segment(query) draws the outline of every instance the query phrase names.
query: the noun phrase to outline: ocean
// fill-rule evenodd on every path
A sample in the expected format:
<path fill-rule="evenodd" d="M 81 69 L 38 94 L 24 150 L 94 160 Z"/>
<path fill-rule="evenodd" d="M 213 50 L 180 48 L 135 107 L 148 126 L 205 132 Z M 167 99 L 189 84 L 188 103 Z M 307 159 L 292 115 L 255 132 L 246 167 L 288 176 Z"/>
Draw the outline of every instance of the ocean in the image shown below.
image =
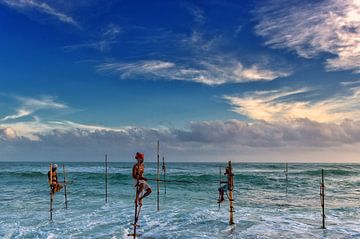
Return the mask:
<path fill-rule="evenodd" d="M 164 188 L 164 184 L 160 182 L 160 211 L 157 211 L 157 199 L 156 182 L 149 181 L 154 192 L 144 200 L 140 216 L 138 232 L 142 234 L 141 238 L 307 238 L 360 238 L 360 164 L 289 164 L 288 182 L 286 182 L 283 163 L 233 163 L 235 178 L 234 204 L 235 210 L 234 217 L 235 225 L 229 225 L 229 202 L 227 201 L 218 208 L 219 166 L 224 173 L 225 163 L 167 163 L 167 179 L 176 181 L 166 182 L 166 195 Z M 105 203 L 104 163 L 99 162 L 93 163 L 65 163 L 68 179 L 71 183 L 67 186 L 68 196 L 68 209 L 65 209 L 64 190 L 55 195 L 53 222 L 49 222 L 49 189 L 47 179 L 49 163 L 31 162 L 0 162 L 0 238 L 128 238 L 127 234 L 132 232 L 132 224 L 134 220 L 134 203 L 135 191 L 131 177 L 132 163 L 109 162 L 108 175 L 108 204 Z M 321 208 L 319 191 L 322 167 L 325 171 L 325 198 L 326 230 L 321 229 Z M 145 163 L 145 177 L 156 178 L 156 163 Z M 57 162 L 59 166 L 59 180 L 63 180 L 62 163 Z"/>

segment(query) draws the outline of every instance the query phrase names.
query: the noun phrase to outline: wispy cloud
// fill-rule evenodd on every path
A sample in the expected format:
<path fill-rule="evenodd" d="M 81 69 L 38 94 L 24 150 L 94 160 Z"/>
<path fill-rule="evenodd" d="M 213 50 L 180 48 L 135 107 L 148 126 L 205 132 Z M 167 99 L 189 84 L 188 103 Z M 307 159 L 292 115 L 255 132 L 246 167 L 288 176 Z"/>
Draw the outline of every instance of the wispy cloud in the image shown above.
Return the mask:
<path fill-rule="evenodd" d="M 118 26 L 114 24 L 108 24 L 100 34 L 99 39 L 92 41 L 84 43 L 72 45 L 65 46 L 64 49 L 67 51 L 73 51 L 85 48 L 91 48 L 99 51 L 104 52 L 111 50 L 112 45 L 119 43 L 117 39 L 119 35 L 121 32 L 121 28 Z"/>
<path fill-rule="evenodd" d="M 307 58 L 311 58 L 322 53 L 329 53 L 332 55 L 327 55 L 326 63 L 326 67 L 328 71 L 341 70 L 351 70 L 356 73 L 360 73 L 360 2 L 357 0 L 334 0 L 298 2 L 299 1 L 269 1 L 267 5 L 262 5 L 256 12 L 259 23 L 256 27 L 256 33 L 267 38 L 266 44 L 276 48 L 285 48 L 296 51 L 301 56 Z"/>
<path fill-rule="evenodd" d="M 17 109 L 15 114 L 9 115 L 2 118 L 0 118 L 0 121 L 4 121 L 17 119 L 28 116 L 32 115 L 34 113 L 39 110 L 46 109 L 63 109 L 68 108 L 68 106 L 64 104 L 56 102 L 54 98 L 49 96 L 40 98 L 33 98 L 16 96 L 15 99 L 19 102 L 21 106 Z"/>
<path fill-rule="evenodd" d="M 195 23 L 200 24 L 204 24 L 205 20 L 205 15 L 203 10 L 194 4 L 186 3 L 185 2 L 185 7 L 188 11 L 193 17 Z"/>
<path fill-rule="evenodd" d="M 80 27 L 79 23 L 76 21 L 70 16 L 52 7 L 48 4 L 47 3 L 35 0 L 1 0 L 0 3 L 2 3 L 11 8 L 13 8 L 17 10 L 34 10 L 44 14 L 50 15 L 51 16 L 62 22 L 72 25 L 76 27 Z"/>
<path fill-rule="evenodd" d="M 229 52 L 229 45 L 235 44 L 233 37 L 233 32 L 229 33 L 225 30 L 223 31 L 219 30 L 215 32 L 204 24 L 206 21 L 206 12 L 202 9 L 195 5 L 186 3 L 184 6 L 189 13 L 195 24 L 191 27 L 191 31 L 187 34 L 176 33 L 170 30 L 136 28 L 137 39 L 132 40 L 129 47 L 134 47 L 136 52 L 136 56 L 121 61 L 113 60 L 105 62 L 96 66 L 98 72 L 116 73 L 122 79 L 176 80 L 194 82 L 213 86 L 231 83 L 240 83 L 258 81 L 270 81 L 278 78 L 290 76 L 293 72 L 289 67 L 275 63 L 267 57 L 262 55 L 256 59 L 247 57 L 234 52 Z M 136 44 L 135 48 L 132 44 Z"/>
<path fill-rule="evenodd" d="M 204 60 L 198 61 L 191 66 L 186 64 L 157 60 L 150 60 L 148 61 L 141 61 L 129 63 L 117 62 L 104 63 L 97 66 L 96 69 L 100 72 L 110 72 L 119 74 L 122 79 L 133 79 L 140 76 L 145 79 L 160 80 L 173 80 L 190 81 L 210 85 L 219 85 L 229 83 L 239 83 L 255 81 L 269 81 L 281 77 L 285 77 L 289 75 L 290 71 L 283 70 L 273 71 L 268 69 L 264 69 L 256 65 L 246 68 L 238 61 L 233 60 L 229 61 L 223 60 L 215 62 L 213 60 L 209 61 Z"/>
<path fill-rule="evenodd" d="M 340 96 L 334 96 L 331 98 L 323 100 L 310 100 L 300 95 L 311 92 L 309 89 L 291 90 L 285 89 L 270 91 L 263 91 L 250 93 L 239 96 L 235 96 L 225 95 L 224 97 L 232 107 L 232 111 L 248 117 L 255 120 L 262 120 L 270 122 L 278 122 L 303 118 L 306 118 L 318 122 L 340 122 L 346 119 L 358 119 L 360 116 L 360 109 L 359 105 L 360 99 L 360 88 L 356 87 L 351 89 L 350 95 Z"/>

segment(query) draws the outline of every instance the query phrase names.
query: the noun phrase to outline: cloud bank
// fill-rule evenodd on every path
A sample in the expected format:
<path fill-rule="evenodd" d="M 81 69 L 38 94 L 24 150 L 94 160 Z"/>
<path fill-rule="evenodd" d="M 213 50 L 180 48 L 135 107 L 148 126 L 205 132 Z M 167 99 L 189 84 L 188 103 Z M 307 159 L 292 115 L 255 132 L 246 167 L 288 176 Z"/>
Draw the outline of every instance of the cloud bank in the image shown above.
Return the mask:
<path fill-rule="evenodd" d="M 27 159 L 34 159 L 48 155 L 59 160 L 64 160 L 64 157 L 78 157 L 82 160 L 101 160 L 100 155 L 106 152 L 126 155 L 130 157 L 135 151 L 143 151 L 152 157 L 155 153 L 155 144 L 158 139 L 163 143 L 162 151 L 179 161 L 191 159 L 196 161 L 195 155 L 200 160 L 206 161 L 206 159 L 220 160 L 239 152 L 260 152 L 273 151 L 282 152 L 290 150 L 310 152 L 316 150 L 328 150 L 345 146 L 357 148 L 360 143 L 360 121 L 346 120 L 340 123 L 321 123 L 305 119 L 297 119 L 280 123 L 271 123 L 263 121 L 258 121 L 254 123 L 249 123 L 237 120 L 219 121 L 206 121 L 192 122 L 185 129 L 163 127 L 157 128 L 135 127 L 127 126 L 114 129 L 92 125 L 83 125 L 71 122 L 33 122 L 33 127 L 27 123 L 28 131 L 24 131 L 25 124 L 21 126 L 17 125 L 0 125 L 0 143 L 3 154 L 2 161 L 7 157 L 18 159 L 26 155 Z M 21 147 L 20 151 L 16 150 Z"/>

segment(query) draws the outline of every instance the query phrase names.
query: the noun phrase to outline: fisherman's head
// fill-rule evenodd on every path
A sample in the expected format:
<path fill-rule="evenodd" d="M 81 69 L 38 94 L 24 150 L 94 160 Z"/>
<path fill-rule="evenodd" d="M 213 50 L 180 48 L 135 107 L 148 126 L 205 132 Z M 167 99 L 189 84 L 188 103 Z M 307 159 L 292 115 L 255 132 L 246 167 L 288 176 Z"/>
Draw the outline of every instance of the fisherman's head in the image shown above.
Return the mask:
<path fill-rule="evenodd" d="M 58 167 L 58 165 L 57 164 L 53 164 L 52 167 L 52 171 L 56 171 Z"/>
<path fill-rule="evenodd" d="M 135 160 L 136 159 L 140 162 L 142 163 L 144 160 L 144 154 L 142 153 L 137 152 L 135 156 Z"/>

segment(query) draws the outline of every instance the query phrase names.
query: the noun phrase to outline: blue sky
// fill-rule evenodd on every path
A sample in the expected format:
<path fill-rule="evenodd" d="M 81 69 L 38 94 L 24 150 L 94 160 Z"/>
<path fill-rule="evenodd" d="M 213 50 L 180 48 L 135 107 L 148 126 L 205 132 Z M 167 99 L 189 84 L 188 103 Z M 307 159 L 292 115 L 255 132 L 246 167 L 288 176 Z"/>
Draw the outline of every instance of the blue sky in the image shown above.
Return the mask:
<path fill-rule="evenodd" d="M 51 157 L 57 160 L 100 160 L 104 153 L 111 153 L 115 160 L 128 161 L 136 151 L 144 151 L 153 160 L 156 139 L 161 139 L 162 153 L 174 161 L 215 161 L 232 159 L 238 161 L 356 161 L 360 140 L 360 103 L 360 4 L 354 0 L 290 1 L 278 0 L 260 1 L 137 1 L 82 1 L 0 0 L 0 144 L 1 160 L 47 160 Z"/>

